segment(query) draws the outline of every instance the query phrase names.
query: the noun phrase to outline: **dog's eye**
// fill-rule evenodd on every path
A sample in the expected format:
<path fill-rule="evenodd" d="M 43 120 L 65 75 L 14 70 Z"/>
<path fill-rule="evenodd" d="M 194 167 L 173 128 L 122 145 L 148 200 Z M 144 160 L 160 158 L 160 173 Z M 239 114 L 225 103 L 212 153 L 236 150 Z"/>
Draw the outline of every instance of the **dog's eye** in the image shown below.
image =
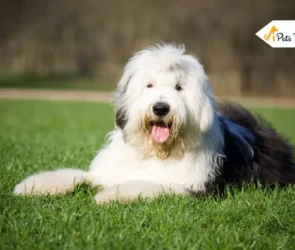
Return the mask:
<path fill-rule="evenodd" d="M 153 86 L 152 82 L 151 84 L 150 82 L 147 86 L 147 88 L 152 88 Z"/>
<path fill-rule="evenodd" d="M 181 91 L 182 89 L 183 88 L 179 85 L 181 84 L 176 84 L 175 88 L 177 91 Z"/>

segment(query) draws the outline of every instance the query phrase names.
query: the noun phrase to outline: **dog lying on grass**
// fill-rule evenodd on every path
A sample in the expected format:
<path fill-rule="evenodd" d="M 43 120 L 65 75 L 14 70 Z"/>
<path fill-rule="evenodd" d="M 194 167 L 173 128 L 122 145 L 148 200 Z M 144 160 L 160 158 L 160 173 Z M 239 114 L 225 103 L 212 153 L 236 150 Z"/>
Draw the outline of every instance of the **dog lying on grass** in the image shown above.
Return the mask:
<path fill-rule="evenodd" d="M 116 127 L 110 134 L 108 141 L 91 163 L 88 172 L 75 169 L 62 169 L 54 171 L 38 173 L 27 178 L 15 187 L 14 193 L 18 195 L 56 195 L 65 194 L 74 190 L 77 185 L 86 183 L 93 187 L 100 186 L 103 190 L 95 196 L 95 201 L 99 204 L 115 200 L 124 201 L 132 201 L 140 197 L 155 198 L 162 194 L 191 195 L 204 195 L 214 192 L 222 192 L 226 184 L 239 184 L 250 181 L 259 181 L 266 184 L 278 183 L 283 184 L 295 184 L 295 169 L 293 161 L 292 148 L 286 140 L 276 133 L 274 129 L 267 123 L 255 117 L 241 106 L 233 104 L 223 104 L 218 106 L 202 66 L 195 57 L 184 53 L 184 48 L 167 45 L 162 45 L 149 48 L 138 53 L 127 63 L 115 94 L 115 119 Z"/>

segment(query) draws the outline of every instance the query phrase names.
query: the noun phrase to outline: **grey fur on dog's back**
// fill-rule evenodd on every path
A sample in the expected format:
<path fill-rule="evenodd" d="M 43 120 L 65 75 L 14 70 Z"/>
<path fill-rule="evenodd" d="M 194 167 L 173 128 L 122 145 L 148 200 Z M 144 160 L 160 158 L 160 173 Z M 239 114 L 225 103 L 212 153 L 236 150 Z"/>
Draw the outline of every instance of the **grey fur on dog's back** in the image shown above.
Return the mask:
<path fill-rule="evenodd" d="M 239 183 L 252 180 L 258 180 L 262 183 L 267 184 L 279 183 L 280 184 L 295 184 L 295 165 L 293 159 L 293 149 L 290 143 L 283 136 L 279 135 L 273 127 L 269 123 L 259 116 L 255 116 L 250 112 L 238 104 L 228 103 L 223 103 L 219 105 L 219 110 L 223 117 L 247 129 L 256 139 L 248 141 L 253 150 L 253 156 L 245 159 L 241 156 L 241 151 L 237 152 L 237 144 L 232 140 L 237 140 L 233 135 L 224 122 L 223 122 L 225 142 L 224 152 L 227 158 L 224 162 L 222 173 L 222 178 L 225 183 Z"/>

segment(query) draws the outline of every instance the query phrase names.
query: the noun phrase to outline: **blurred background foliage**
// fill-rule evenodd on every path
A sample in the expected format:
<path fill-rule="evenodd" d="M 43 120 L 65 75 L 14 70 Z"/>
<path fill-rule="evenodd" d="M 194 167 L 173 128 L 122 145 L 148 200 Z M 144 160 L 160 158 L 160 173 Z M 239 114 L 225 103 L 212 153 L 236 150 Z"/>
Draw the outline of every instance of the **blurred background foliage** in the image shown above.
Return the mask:
<path fill-rule="evenodd" d="M 204 1 L 188 0 L 177 1 L 165 0 L 118 1 L 112 0 L 105 1 L 99 0 L 1 0 L 0 5 L 0 86 L 20 86 L 43 87 L 41 86 L 92 88 L 104 90 L 113 89 L 121 74 L 123 66 L 133 53 L 155 43 L 164 42 L 185 44 L 188 52 L 197 56 L 205 66 L 217 95 L 254 96 L 270 96 L 291 97 L 295 96 L 295 49 L 273 49 L 254 34 L 272 20 L 289 20 L 295 18 L 295 0 L 208 0 Z"/>

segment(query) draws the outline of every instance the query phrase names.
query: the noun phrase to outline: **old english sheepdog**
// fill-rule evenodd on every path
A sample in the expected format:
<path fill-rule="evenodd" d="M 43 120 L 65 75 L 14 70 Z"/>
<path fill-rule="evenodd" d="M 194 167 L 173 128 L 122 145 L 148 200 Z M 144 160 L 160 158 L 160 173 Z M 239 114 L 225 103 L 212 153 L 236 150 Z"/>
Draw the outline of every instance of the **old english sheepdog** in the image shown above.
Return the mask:
<path fill-rule="evenodd" d="M 240 184 L 246 181 L 259 181 L 266 184 L 278 183 L 283 184 L 295 184 L 295 171 L 291 145 L 274 130 L 269 124 L 254 116 L 239 105 L 226 104 L 217 105 L 206 74 L 202 66 L 195 57 L 184 53 L 184 48 L 170 45 L 160 45 L 141 51 L 129 60 L 125 68 L 115 94 L 115 129 L 110 133 L 108 142 L 99 152 L 92 162 L 87 172 L 76 169 L 62 169 L 54 171 L 37 173 L 25 179 L 15 187 L 14 193 L 18 195 L 56 195 L 65 194 L 74 190 L 77 185 L 86 183 L 93 187 L 99 186 L 103 189 L 94 197 L 98 205 L 112 200 L 131 201 L 139 197 L 155 198 L 162 194 L 185 195 L 201 195 L 223 191 L 226 184 Z"/>

